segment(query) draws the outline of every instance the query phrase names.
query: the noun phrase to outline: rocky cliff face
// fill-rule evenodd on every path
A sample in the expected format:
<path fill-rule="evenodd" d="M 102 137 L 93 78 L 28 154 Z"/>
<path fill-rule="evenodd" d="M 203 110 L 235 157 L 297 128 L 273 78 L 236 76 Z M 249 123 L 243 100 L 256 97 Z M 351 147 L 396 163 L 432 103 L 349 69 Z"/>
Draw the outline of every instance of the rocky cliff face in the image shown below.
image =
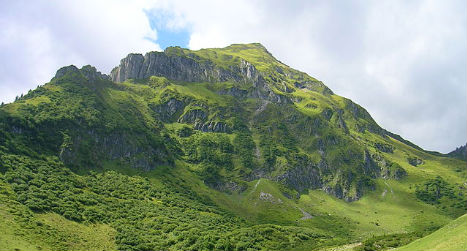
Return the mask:
<path fill-rule="evenodd" d="M 230 80 L 235 81 L 246 81 L 257 82 L 260 78 L 258 72 L 253 65 L 243 60 L 239 64 L 228 69 L 216 65 L 211 61 L 201 61 L 191 57 L 183 55 L 171 55 L 165 52 L 149 52 L 144 55 L 140 54 L 130 54 L 125 58 L 121 60 L 120 65 L 112 70 L 111 75 L 111 79 L 115 82 L 122 82 L 128 79 L 144 79 L 153 76 L 162 76 L 174 81 L 197 82 L 222 82 Z"/>
<path fill-rule="evenodd" d="M 149 141 L 142 143 L 140 138 L 144 137 L 144 135 L 132 135 L 127 132 L 123 132 L 103 133 L 96 130 L 88 129 L 86 130 L 77 130 L 71 135 L 66 136 L 60 148 L 59 157 L 65 164 L 72 166 L 86 166 L 93 162 L 93 168 L 101 165 L 106 161 L 116 161 L 144 171 L 149 171 L 160 165 L 169 163 L 170 158 L 164 148 L 151 146 Z"/>
<path fill-rule="evenodd" d="M 80 76 L 84 77 L 87 81 L 91 82 L 95 82 L 99 80 L 110 80 L 109 76 L 98 71 L 97 71 L 95 67 L 88 65 L 84 66 L 80 69 L 73 65 L 63 67 L 58 70 L 55 75 L 54 79 L 58 79 L 63 77 L 68 74 L 75 75 L 74 78 L 78 77 L 79 78 Z"/>
<path fill-rule="evenodd" d="M 111 80 L 118 83 L 123 82 L 129 79 L 145 79 L 151 76 L 160 76 L 171 80 L 187 82 L 222 82 L 229 81 L 251 83 L 253 88 L 245 92 L 238 90 L 221 90 L 220 93 L 230 95 L 237 97 L 241 96 L 252 98 L 259 98 L 278 103 L 291 103 L 290 99 L 283 95 L 274 92 L 270 86 L 266 82 L 264 78 L 254 65 L 242 59 L 238 64 L 226 68 L 216 65 L 213 61 L 207 60 L 199 60 L 195 55 L 188 55 L 172 54 L 165 52 L 150 52 L 144 55 L 140 54 L 129 54 L 126 58 L 122 59 L 119 66 L 113 69 L 110 75 Z"/>

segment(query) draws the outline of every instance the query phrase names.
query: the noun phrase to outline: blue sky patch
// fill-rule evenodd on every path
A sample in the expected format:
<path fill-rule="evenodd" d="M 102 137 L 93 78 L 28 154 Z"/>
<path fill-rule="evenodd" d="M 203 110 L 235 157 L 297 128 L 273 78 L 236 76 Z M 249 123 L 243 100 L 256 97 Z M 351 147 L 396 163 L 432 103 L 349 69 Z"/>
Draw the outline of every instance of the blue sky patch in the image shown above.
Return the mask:
<path fill-rule="evenodd" d="M 172 20 L 174 20 L 174 16 L 170 14 L 162 12 L 153 11 L 144 11 L 147 17 L 151 28 L 157 32 L 157 40 L 146 36 L 146 39 L 153 42 L 158 44 L 163 50 L 170 46 L 179 46 L 187 49 L 191 33 L 187 27 L 179 27 L 175 28 L 173 27 L 169 27 L 168 23 Z"/>

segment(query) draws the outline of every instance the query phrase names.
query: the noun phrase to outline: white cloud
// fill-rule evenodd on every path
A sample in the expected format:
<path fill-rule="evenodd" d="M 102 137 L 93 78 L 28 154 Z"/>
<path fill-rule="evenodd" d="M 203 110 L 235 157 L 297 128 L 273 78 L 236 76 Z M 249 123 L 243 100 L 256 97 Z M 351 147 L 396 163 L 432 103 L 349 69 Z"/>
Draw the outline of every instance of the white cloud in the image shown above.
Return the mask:
<path fill-rule="evenodd" d="M 165 13 L 170 18 L 166 26 L 176 28 L 188 27 L 192 33 L 189 44 L 190 48 L 222 47 L 232 43 L 261 42 L 281 61 L 322 80 L 338 94 L 348 97 L 367 108 L 380 125 L 430 150 L 448 151 L 467 141 L 466 70 L 467 7 L 465 0 L 439 1 L 396 1 L 392 0 L 374 1 L 259 1 L 244 0 L 232 1 L 185 1 L 181 0 L 139 1 L 45 1 L 3 3 L 0 18 L 0 36 L 4 37 L 7 29 L 14 34 L 0 42 L 0 56 L 9 60 L 9 64 L 1 64 L 0 74 L 1 100 L 11 100 L 11 93 L 19 93 L 47 81 L 58 67 L 69 64 L 91 64 L 108 73 L 128 52 L 141 52 L 160 49 L 143 38 L 154 35 L 142 10 Z M 24 89 L 14 89 L 15 85 Z"/>
<path fill-rule="evenodd" d="M 130 52 L 143 52 L 160 49 L 158 45 L 148 41 L 145 37 L 157 38 L 155 33 L 151 29 L 142 9 L 150 7 L 143 1 L 94 1 L 90 0 L 78 1 L 52 1 L 41 0 L 37 1 L 16 1 L 2 2 L 0 13 L 0 56 L 4 62 L 0 64 L 0 100 L 8 102 L 13 100 L 15 96 L 34 88 L 38 85 L 49 81 L 57 69 L 63 66 L 73 64 L 79 66 L 90 64 L 107 73 L 125 56 Z"/>

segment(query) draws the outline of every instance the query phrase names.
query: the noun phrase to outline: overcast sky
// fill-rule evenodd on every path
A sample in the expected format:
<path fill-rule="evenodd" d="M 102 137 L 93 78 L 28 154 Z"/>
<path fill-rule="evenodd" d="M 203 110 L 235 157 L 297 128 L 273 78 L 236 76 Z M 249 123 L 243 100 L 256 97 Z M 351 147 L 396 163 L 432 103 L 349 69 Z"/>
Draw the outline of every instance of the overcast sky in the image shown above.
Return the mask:
<path fill-rule="evenodd" d="M 130 52 L 144 52 L 163 49 L 172 44 L 194 49 L 226 46 L 232 43 L 262 42 L 276 58 L 293 67 L 321 80 L 336 93 L 349 98 L 366 108 L 381 126 L 410 140 L 425 149 L 447 152 L 467 142 L 467 86 L 466 82 L 467 56 L 467 8 L 465 0 L 410 1 L 402 0 L 331 1 L 327 0 L 309 1 L 254 1 L 250 0 L 222 1 L 126 1 L 114 0 L 98 1 L 92 0 L 70 1 L 58 0 L 16 1 L 0 0 L 0 101 L 11 102 L 16 96 L 50 80 L 60 66 L 73 64 L 79 66 L 90 64 L 107 74 Z"/>

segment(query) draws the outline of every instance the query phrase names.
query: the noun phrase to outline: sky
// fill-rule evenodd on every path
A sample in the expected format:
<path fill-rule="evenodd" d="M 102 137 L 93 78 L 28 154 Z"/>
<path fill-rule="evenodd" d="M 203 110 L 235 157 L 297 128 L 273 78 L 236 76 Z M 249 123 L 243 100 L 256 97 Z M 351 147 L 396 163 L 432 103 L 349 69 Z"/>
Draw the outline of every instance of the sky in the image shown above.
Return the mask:
<path fill-rule="evenodd" d="M 14 97 L 49 81 L 60 67 L 72 64 L 79 66 L 90 64 L 107 74 L 130 52 L 160 51 L 172 45 L 195 49 L 226 46 L 233 43 L 261 42 L 279 61 L 321 80 L 337 94 L 351 99 L 365 108 L 382 127 L 403 137 L 428 150 L 448 152 L 467 142 L 467 0 L 412 0 L 367 0 L 363 1 L 317 0 L 310 1 L 254 0 L 218 1 L 160 0 L 101 0 L 83 0 L 79 1 L 63 0 L 10 1 L 0 0 L 0 102 L 13 102 Z"/>

